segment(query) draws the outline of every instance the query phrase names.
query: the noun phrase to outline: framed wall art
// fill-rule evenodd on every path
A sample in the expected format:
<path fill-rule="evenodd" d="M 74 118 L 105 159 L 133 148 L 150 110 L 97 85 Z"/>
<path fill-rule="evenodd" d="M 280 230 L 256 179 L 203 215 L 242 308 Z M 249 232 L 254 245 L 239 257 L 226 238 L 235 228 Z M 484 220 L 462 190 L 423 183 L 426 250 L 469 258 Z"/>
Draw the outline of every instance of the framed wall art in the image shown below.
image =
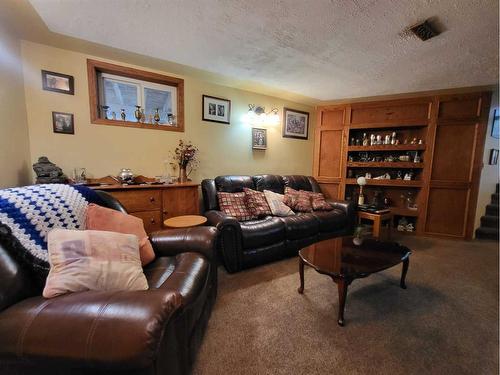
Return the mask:
<path fill-rule="evenodd" d="M 69 75 L 43 70 L 41 71 L 42 77 L 42 84 L 43 90 L 61 93 L 72 95 L 74 95 L 74 77 Z"/>
<path fill-rule="evenodd" d="M 492 149 L 490 150 L 489 165 L 497 165 L 498 163 L 499 150 L 497 149 Z"/>
<path fill-rule="evenodd" d="M 288 108 L 284 108 L 283 121 L 283 137 L 288 138 L 294 138 L 308 140 L 309 113 Z"/>
<path fill-rule="evenodd" d="M 52 112 L 53 128 L 53 133 L 68 134 L 74 134 L 74 115 L 69 113 L 56 112 Z"/>
<path fill-rule="evenodd" d="M 216 123 L 230 124 L 231 101 L 226 99 L 204 95 L 203 94 L 202 103 L 202 121 L 218 122 Z"/>
<path fill-rule="evenodd" d="M 252 128 L 252 149 L 259 150 L 263 150 L 267 149 L 267 129 L 259 128 Z"/>
<path fill-rule="evenodd" d="M 498 109 L 495 109 L 493 114 L 493 118 L 491 136 L 494 138 L 499 139 L 500 137 L 499 124 L 499 120 L 500 116 L 498 112 Z"/>

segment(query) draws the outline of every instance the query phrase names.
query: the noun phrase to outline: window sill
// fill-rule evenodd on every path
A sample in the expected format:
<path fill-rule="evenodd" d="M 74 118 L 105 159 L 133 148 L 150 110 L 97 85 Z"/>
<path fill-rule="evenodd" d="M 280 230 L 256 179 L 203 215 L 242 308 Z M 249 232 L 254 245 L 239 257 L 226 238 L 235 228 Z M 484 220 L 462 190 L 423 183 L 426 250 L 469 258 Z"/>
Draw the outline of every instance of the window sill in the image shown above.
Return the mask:
<path fill-rule="evenodd" d="M 92 121 L 92 124 L 113 126 L 117 126 L 129 128 L 136 128 L 157 130 L 170 131 L 182 132 L 185 130 L 177 125 L 168 125 L 160 124 L 160 125 L 145 123 L 118 120 L 102 119 L 97 119 Z"/>

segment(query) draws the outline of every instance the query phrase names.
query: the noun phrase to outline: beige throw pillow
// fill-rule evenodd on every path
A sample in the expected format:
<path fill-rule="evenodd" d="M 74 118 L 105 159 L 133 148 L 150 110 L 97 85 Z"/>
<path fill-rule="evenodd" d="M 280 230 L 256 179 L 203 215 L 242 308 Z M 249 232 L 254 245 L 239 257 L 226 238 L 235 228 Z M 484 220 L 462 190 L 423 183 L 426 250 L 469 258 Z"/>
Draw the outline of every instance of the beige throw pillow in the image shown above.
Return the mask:
<path fill-rule="evenodd" d="M 43 297 L 50 298 L 60 295 L 73 292 L 90 291 L 129 290 L 145 290 L 149 288 L 141 266 L 138 237 L 134 235 L 111 232 L 89 230 L 85 231 L 58 229 L 54 229 L 48 233 L 48 245 L 50 269 L 43 292 Z"/>
<path fill-rule="evenodd" d="M 294 212 L 288 206 L 283 203 L 284 195 L 267 190 L 264 190 L 264 194 L 271 211 L 274 216 L 287 216 L 294 215 Z"/>

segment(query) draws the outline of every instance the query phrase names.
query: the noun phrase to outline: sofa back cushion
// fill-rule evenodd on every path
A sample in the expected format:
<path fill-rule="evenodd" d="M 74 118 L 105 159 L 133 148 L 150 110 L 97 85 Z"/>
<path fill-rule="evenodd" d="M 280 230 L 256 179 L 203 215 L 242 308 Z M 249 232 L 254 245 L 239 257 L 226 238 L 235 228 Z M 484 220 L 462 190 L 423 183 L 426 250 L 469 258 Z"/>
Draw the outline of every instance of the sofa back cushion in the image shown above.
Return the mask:
<path fill-rule="evenodd" d="M 241 176 L 230 175 L 226 176 L 219 176 L 215 178 L 215 183 L 217 192 L 225 192 L 229 193 L 242 192 L 244 187 L 252 189 L 256 189 L 255 188 L 252 177 L 250 176 Z"/>
<path fill-rule="evenodd" d="M 283 176 L 283 179 L 286 186 L 298 191 L 301 190 L 310 191 L 314 191 L 313 188 L 311 181 L 312 178 L 307 177 L 309 176 L 299 175 L 286 175 L 288 176 Z"/>
<path fill-rule="evenodd" d="M 261 175 L 253 176 L 253 181 L 257 190 L 260 191 L 269 190 L 280 194 L 284 194 L 284 190 L 285 184 L 282 176 L 276 175 L 264 174 L 266 175 Z"/>

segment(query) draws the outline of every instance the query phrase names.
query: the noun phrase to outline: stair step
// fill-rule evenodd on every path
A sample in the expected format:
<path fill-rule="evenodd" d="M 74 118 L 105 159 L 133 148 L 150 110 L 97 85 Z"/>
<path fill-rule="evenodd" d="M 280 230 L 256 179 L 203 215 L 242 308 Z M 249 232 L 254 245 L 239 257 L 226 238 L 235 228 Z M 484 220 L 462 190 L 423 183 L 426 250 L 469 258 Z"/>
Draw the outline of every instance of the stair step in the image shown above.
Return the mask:
<path fill-rule="evenodd" d="M 499 222 L 499 216 L 487 215 L 481 217 L 481 227 L 487 227 L 494 228 L 498 228 Z"/>
<path fill-rule="evenodd" d="M 486 215 L 497 216 L 499 215 L 499 205 L 497 204 L 488 204 L 486 207 Z"/>
<path fill-rule="evenodd" d="M 482 239 L 499 240 L 499 232 L 498 228 L 485 228 L 481 227 L 477 229 L 476 230 L 476 238 L 478 239 Z"/>
<path fill-rule="evenodd" d="M 497 193 L 491 195 L 491 203 L 496 204 L 498 205 L 499 203 L 499 194 Z"/>

